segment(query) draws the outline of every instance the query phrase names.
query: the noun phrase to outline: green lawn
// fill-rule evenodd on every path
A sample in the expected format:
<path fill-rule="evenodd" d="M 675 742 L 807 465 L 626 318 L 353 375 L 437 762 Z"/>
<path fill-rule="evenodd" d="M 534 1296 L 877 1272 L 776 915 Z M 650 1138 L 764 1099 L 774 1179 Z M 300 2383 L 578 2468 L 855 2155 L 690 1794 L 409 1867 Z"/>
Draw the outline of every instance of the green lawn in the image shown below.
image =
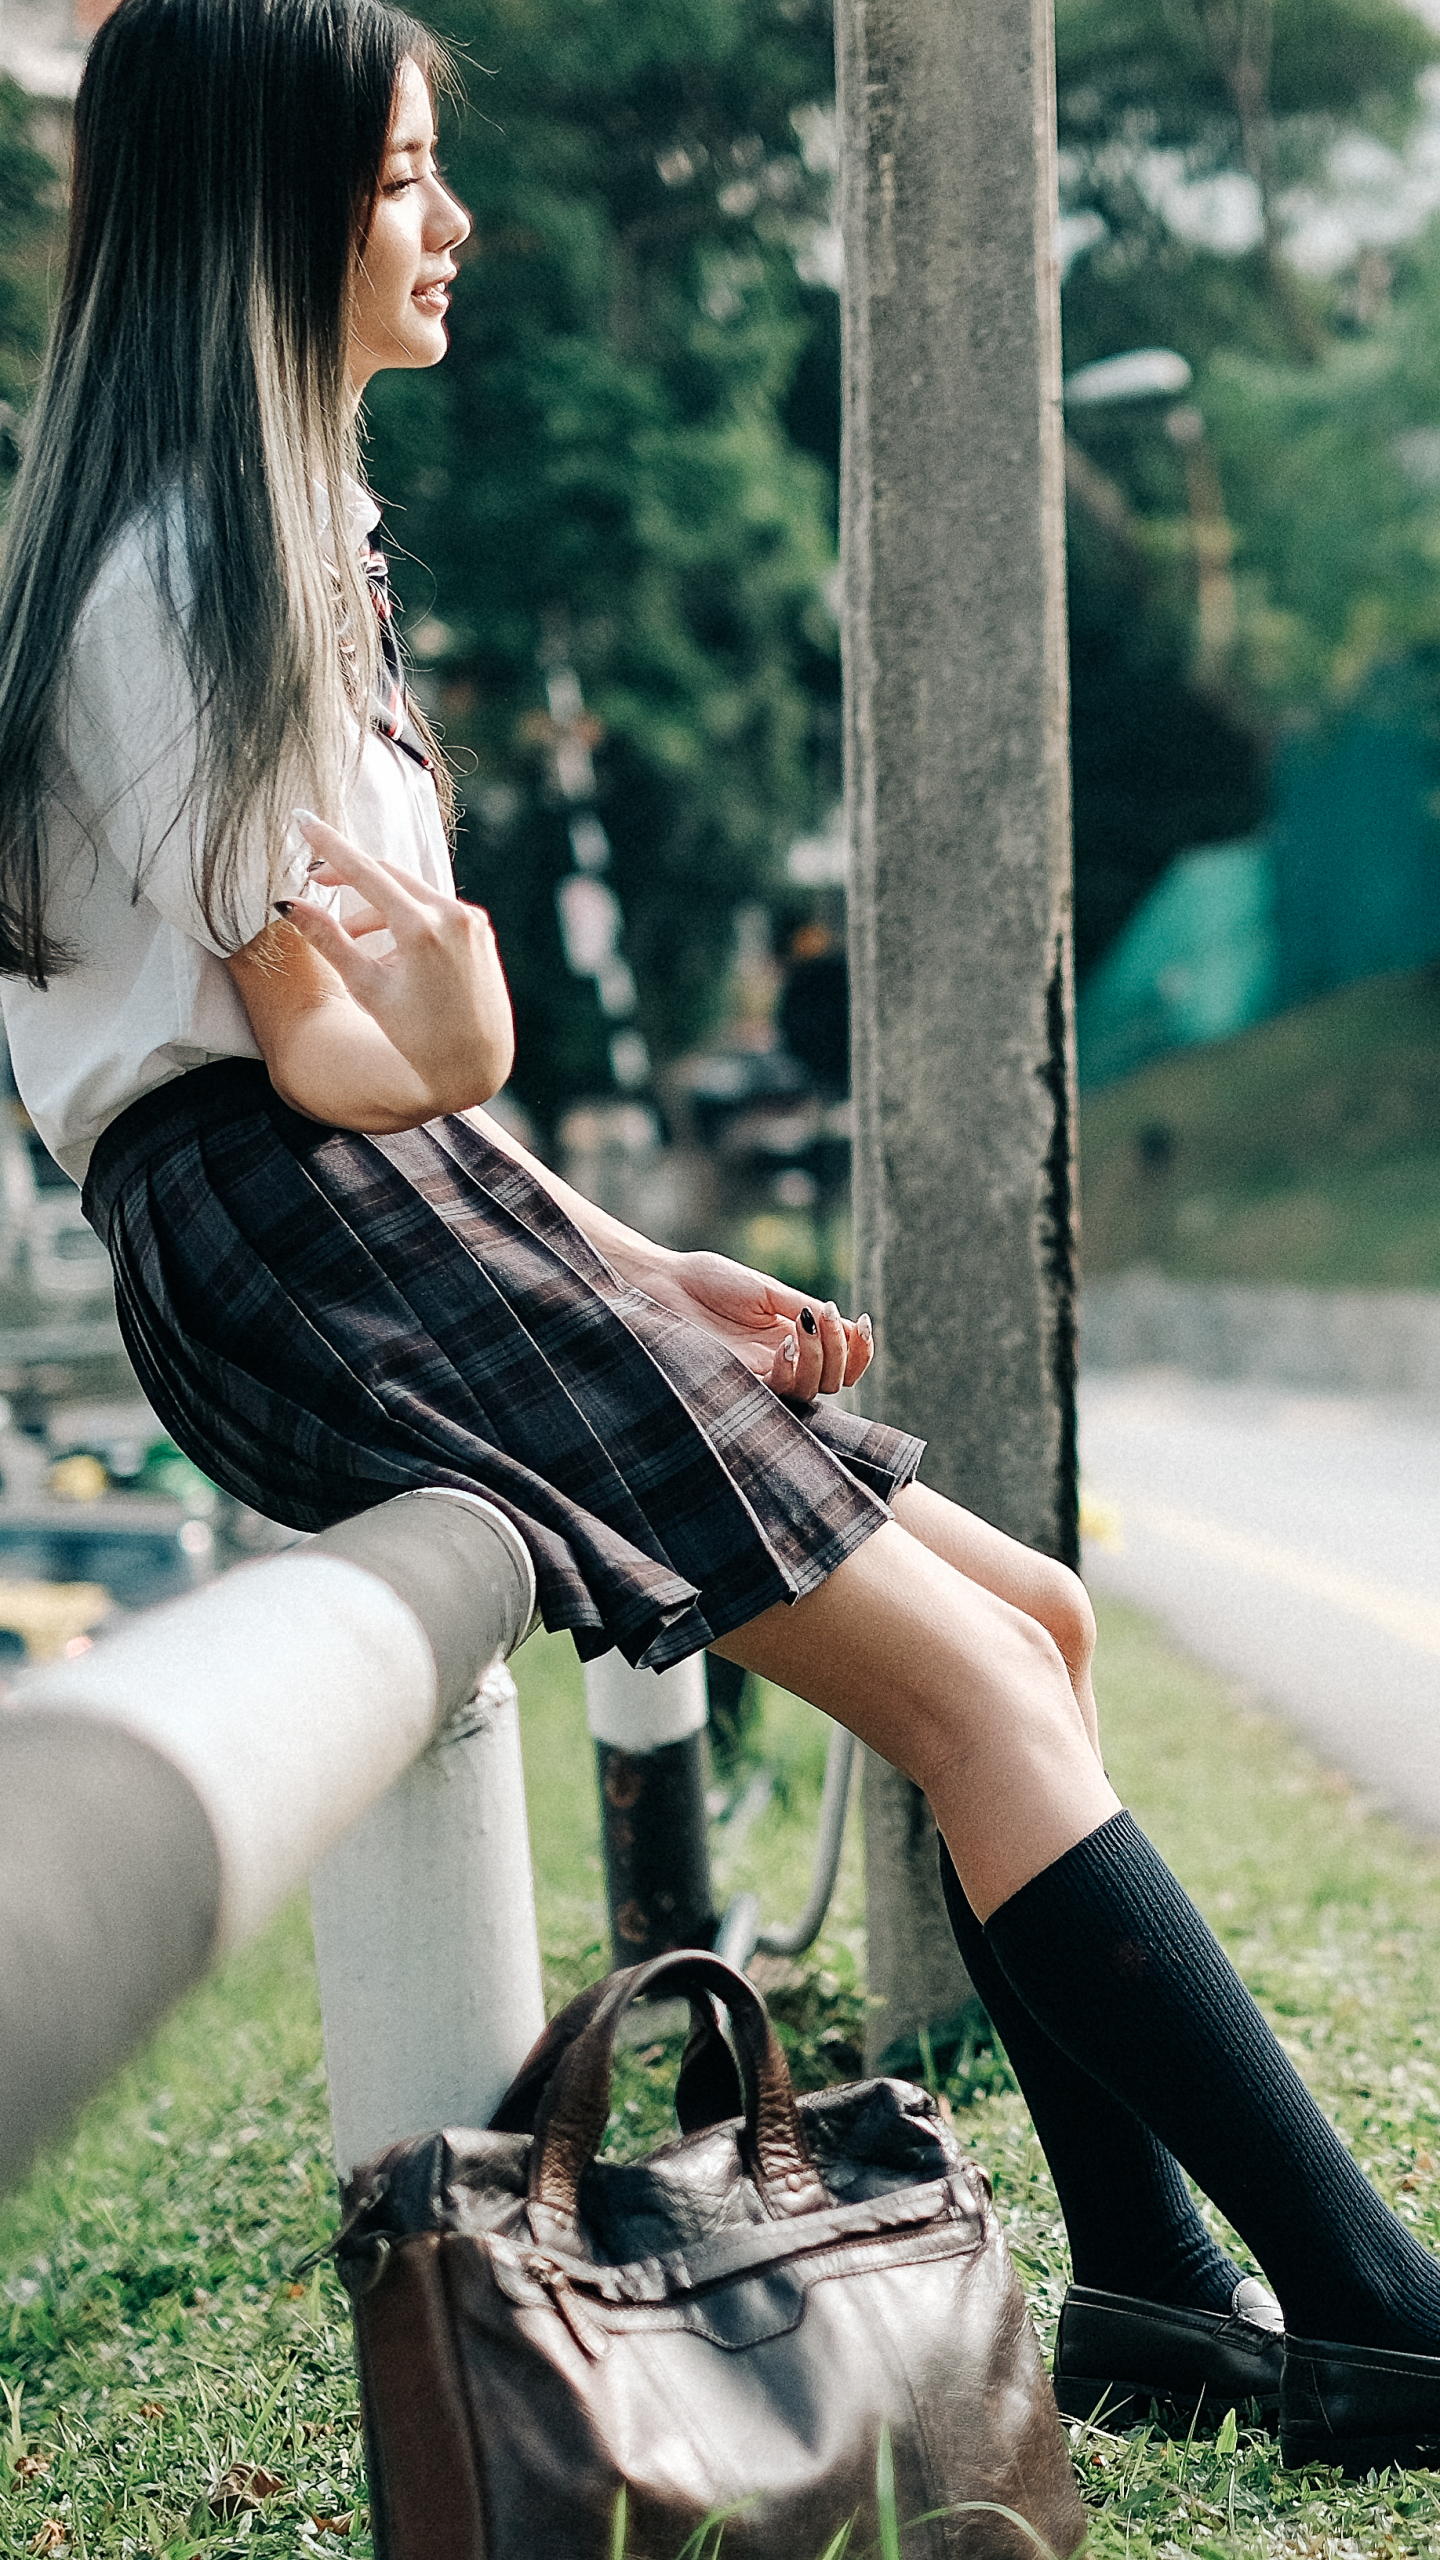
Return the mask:
<path fill-rule="evenodd" d="M 1429 970 L 1364 982 L 1297 1009 L 1231 1040 L 1170 1055 L 1113 1086 L 1082 1095 L 1081 1148 L 1086 1274 L 1100 1276 L 1143 1264 L 1176 1278 L 1332 1287 L 1440 1288 L 1440 974 Z M 1151 1132 L 1148 1156 L 1138 1142 Z"/>
<path fill-rule="evenodd" d="M 0 2554 L 155 2555 L 370 2552 L 343 2298 L 327 2271 L 292 2273 L 334 2222 L 314 1985 L 304 1914 L 298 1909 L 191 2000 L 0 2217 Z M 1140 1619 L 1112 1607 L 1102 1613 L 1109 1762 L 1118 1784 L 1194 1891 L 1359 2155 L 1424 2238 L 1440 2244 L 1440 1856 L 1410 1843 L 1211 1677 L 1176 1657 Z M 1212 2445 L 1075 2435 L 1098 2559 L 1432 2554 L 1440 2543 L 1440 2476 L 1345 2488 L 1326 2474 L 1283 2476 L 1266 2441 L 1225 2429 Z M 519 1657 L 542 1923 L 552 1997 L 559 2000 L 601 1963 L 601 1875 L 578 1671 L 567 1643 L 539 1640 Z M 1035 2310 L 1047 2337 L 1066 2277 L 1055 2202 L 1017 2097 L 954 2089 L 961 2138 L 990 2169 Z M 763 1745 L 782 1781 L 722 1883 L 753 1883 L 778 1914 L 802 1895 L 825 1744 L 819 1720 L 791 1700 L 768 1698 Z M 787 2040 L 807 2080 L 853 2035 L 862 1987 L 858 1855 L 850 1844 L 834 1926 L 804 1974 L 777 1996 Z M 664 2109 L 659 2068 L 632 2063 L 618 2092 L 613 2142 L 629 2149 L 651 2137 Z"/>

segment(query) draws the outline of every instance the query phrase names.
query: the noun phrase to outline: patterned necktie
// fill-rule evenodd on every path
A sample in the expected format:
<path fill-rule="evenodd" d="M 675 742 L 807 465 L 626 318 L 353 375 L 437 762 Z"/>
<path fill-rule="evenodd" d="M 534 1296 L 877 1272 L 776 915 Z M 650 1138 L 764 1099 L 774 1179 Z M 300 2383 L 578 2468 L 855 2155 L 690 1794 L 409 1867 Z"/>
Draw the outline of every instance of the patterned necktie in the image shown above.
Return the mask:
<path fill-rule="evenodd" d="M 370 705 L 371 728 L 401 749 L 429 773 L 435 767 L 411 718 L 388 578 L 388 565 L 384 554 L 367 542 L 359 555 L 379 626 L 382 659 Z"/>

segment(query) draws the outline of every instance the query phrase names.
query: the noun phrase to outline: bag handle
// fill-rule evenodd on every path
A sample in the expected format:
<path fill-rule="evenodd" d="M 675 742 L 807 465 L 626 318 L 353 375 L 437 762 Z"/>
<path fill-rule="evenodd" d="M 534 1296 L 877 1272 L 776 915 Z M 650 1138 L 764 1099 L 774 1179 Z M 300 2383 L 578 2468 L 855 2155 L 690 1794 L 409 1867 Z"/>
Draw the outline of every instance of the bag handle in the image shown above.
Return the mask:
<path fill-rule="evenodd" d="M 588 2021 L 560 2056 L 538 2106 L 530 2166 L 528 2211 L 536 2241 L 575 2251 L 580 2235 L 578 2192 L 582 2176 L 595 2157 L 609 2118 L 614 2038 L 621 2015 L 638 1998 L 661 1991 L 720 1999 L 728 2010 L 737 2049 L 744 2102 L 746 2163 L 769 2214 L 788 2217 L 826 2208 L 833 2202 L 813 2166 L 805 2141 L 786 2064 L 760 1995 L 740 1971 L 703 1950 L 676 1950 L 610 1978 Z"/>
<path fill-rule="evenodd" d="M 675 2092 L 675 2111 L 683 2133 L 697 2132 L 742 2113 L 744 2102 L 739 2072 L 722 2031 L 714 1995 L 694 1988 L 688 1992 L 691 2028 L 681 2061 Z M 533 2135 L 539 2105 L 562 2057 L 591 2022 L 617 1975 L 610 1975 L 582 1989 L 543 2030 L 488 2122 L 491 2131 Z"/>

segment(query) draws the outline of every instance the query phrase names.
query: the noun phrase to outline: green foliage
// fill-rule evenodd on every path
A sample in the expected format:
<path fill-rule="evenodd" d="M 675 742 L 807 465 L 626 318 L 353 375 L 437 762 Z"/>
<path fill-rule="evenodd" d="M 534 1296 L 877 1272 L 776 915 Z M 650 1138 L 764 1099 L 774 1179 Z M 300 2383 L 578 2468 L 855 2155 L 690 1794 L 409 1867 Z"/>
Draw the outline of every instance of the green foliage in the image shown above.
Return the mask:
<path fill-rule="evenodd" d="M 1417 74 L 1440 58 L 1440 35 L 1396 0 L 1063 0 L 1057 14 L 1064 204 L 1096 226 L 1064 289 L 1066 362 L 1070 368 L 1138 346 L 1173 347 L 1193 365 L 1208 483 L 1197 484 L 1195 450 L 1166 437 L 1164 412 L 1152 400 L 1072 412 L 1071 587 L 1077 865 L 1077 952 L 1082 968 L 1098 957 L 1177 848 L 1247 834 L 1265 812 L 1264 732 L 1277 717 L 1342 704 L 1385 659 L 1435 644 L 1435 498 L 1404 468 L 1396 437 L 1434 416 L 1437 275 L 1428 248 L 1387 269 L 1316 283 L 1286 264 L 1283 224 L 1290 190 L 1323 188 L 1331 148 L 1346 134 L 1398 145 L 1418 113 Z M 1178 236 L 1164 213 L 1158 154 L 1186 177 L 1245 176 L 1257 187 L 1263 237 L 1237 257 Z M 1201 499 L 1234 544 L 1234 634 L 1221 649 L 1199 649 L 1196 569 Z"/>
<path fill-rule="evenodd" d="M 1411 109 L 1417 75 L 1440 56 L 1440 42 L 1403 0 L 1059 0 L 1056 24 L 1061 139 L 1070 148 L 1102 147 L 1120 130 L 1157 148 L 1179 148 L 1212 170 L 1235 165 L 1241 153 L 1241 115 L 1235 95 L 1237 59 L 1247 45 L 1263 66 L 1274 120 L 1289 131 L 1294 155 L 1309 169 L 1340 130 L 1382 119 L 1389 128 Z"/>
<path fill-rule="evenodd" d="M 0 398 L 22 409 L 32 389 L 47 334 L 63 232 L 62 191 L 55 167 L 33 140 L 34 104 L 11 78 L 0 76 Z M 13 468 L 13 449 L 6 468 Z"/>
<path fill-rule="evenodd" d="M 291 2272 L 335 2223 L 313 1969 L 301 1908 L 191 1999 L 19 2193 L 0 2204 L 0 2553 L 72 2552 L 77 2560 L 198 2560 L 204 2555 L 371 2552 L 346 2304 L 329 2268 Z M 1424 2243 L 1440 2239 L 1440 1865 L 1214 1678 L 1178 1656 L 1135 1613 L 1101 1601 L 1100 1674 L 1108 1763 L 1119 1790 L 1198 1900 L 1357 2156 Z M 1430 2560 L 1440 2538 L 1440 2475 L 1415 2472 L 1350 2484 L 1322 2468 L 1285 2474 L 1275 2444 L 1235 2416 L 1209 2442 L 1141 2427 L 1122 2439 L 1070 2429 L 1098 2560 Z M 593 1776 L 578 1665 L 565 1640 L 539 1639 L 517 1658 L 551 2005 L 598 1969 Z M 985 2167 L 1046 2346 L 1068 2274 L 1057 2201 L 1019 2098 L 976 2089 L 957 2124 L 966 2150 Z M 630 2054 L 620 2113 L 642 2149 L 668 2131 L 673 2057 Z M 789 1823 L 786 1872 L 773 1888 L 786 1908 L 804 1892 L 814 1810 Z M 210 2503 L 234 2467 L 251 2476 L 253 2504 L 225 2514 Z M 841 1935 L 856 1926 L 858 1875 L 842 1878 Z M 771 1891 L 778 1833 L 744 1879 Z M 807 1711 L 767 1694 L 782 1736 Z M 861 2553 L 841 2519 L 825 2560 Z"/>
<path fill-rule="evenodd" d="M 1098 1275 L 1143 1265 L 1176 1278 L 1316 1287 L 1440 1287 L 1440 987 L 1427 971 L 1372 980 L 1300 1007 L 1231 1040 L 1177 1053 L 1083 1099 L 1081 1143 L 1087 1269 Z M 1163 1167 L 1145 1164 L 1138 1142 L 1141 1131 L 1162 1126 L 1171 1134 L 1171 1154 Z"/>
<path fill-rule="evenodd" d="M 455 294 L 452 354 L 436 375 L 382 381 L 373 399 L 372 467 L 392 531 L 431 573 L 395 562 L 413 630 L 429 614 L 440 711 L 449 740 L 472 758 L 462 880 L 495 914 L 520 1013 L 519 1091 L 546 1117 L 573 1092 L 606 1088 L 604 1029 L 590 986 L 567 978 L 553 911 L 554 880 L 569 862 L 564 813 L 546 779 L 541 659 L 563 653 L 604 733 L 596 764 L 648 1038 L 665 1055 L 702 1028 L 726 957 L 731 909 L 772 873 L 778 850 L 815 811 L 823 701 L 835 688 L 833 629 L 820 593 L 831 556 L 829 475 L 789 437 L 782 412 L 818 321 L 794 258 L 823 201 L 792 116 L 830 85 L 828 20 L 818 0 L 644 0 L 618 14 L 583 0 L 450 0 L 441 21 L 467 57 L 470 104 L 446 146 L 453 184 L 474 212 L 475 238 Z"/>

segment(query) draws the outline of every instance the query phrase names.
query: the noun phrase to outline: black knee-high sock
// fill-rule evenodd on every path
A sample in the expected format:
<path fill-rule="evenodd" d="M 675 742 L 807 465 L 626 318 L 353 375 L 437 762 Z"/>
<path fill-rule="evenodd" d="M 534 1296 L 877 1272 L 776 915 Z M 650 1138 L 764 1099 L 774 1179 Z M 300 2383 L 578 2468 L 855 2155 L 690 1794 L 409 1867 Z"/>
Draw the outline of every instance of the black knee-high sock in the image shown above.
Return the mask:
<path fill-rule="evenodd" d="M 1244 2236 L 1280 2297 L 1291 2335 L 1440 2354 L 1440 2267 L 1386 2208 L 1323 2116 L 1197 1911 L 1127 1813 L 1120 1812 L 1000 1906 L 986 1925 L 987 1944 L 1026 2008 L 1077 2064 L 1144 2120 Z"/>
<path fill-rule="evenodd" d="M 1159 2303 L 1228 2313 L 1241 2272 L 1217 2245 L 1199 2217 L 1178 2163 L 1144 2124 L 1055 2044 L 1018 1996 L 989 1946 L 942 1841 L 941 1878 L 951 1924 L 962 1959 L 1006 2049 L 1054 2180 L 1066 2225 L 1074 2282 Z"/>

